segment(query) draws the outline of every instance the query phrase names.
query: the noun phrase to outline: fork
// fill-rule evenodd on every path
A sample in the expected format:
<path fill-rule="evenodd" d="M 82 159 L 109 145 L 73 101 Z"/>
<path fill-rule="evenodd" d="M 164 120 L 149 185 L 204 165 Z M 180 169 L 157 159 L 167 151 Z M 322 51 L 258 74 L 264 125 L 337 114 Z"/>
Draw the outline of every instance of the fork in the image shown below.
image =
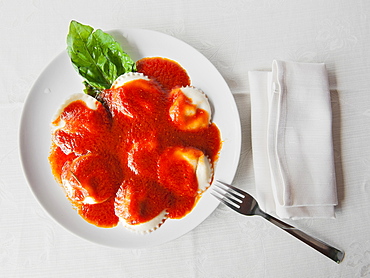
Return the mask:
<path fill-rule="evenodd" d="M 310 236 L 298 229 L 277 219 L 261 210 L 256 200 L 252 196 L 240 189 L 217 180 L 215 180 L 213 184 L 214 186 L 211 194 L 224 204 L 237 212 L 248 216 L 259 215 L 305 243 L 323 254 L 338 264 L 343 260 L 345 253 L 321 241 Z"/>

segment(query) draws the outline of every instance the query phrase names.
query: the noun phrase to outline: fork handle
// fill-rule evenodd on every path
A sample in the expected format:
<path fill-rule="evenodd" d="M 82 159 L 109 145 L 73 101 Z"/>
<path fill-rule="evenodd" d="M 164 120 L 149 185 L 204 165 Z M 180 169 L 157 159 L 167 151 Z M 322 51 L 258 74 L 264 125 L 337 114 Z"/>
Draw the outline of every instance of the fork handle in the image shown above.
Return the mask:
<path fill-rule="evenodd" d="M 269 221 L 282 229 L 305 243 L 323 254 L 334 261 L 339 264 L 343 260 L 344 256 L 344 252 L 341 251 L 321 241 L 310 236 L 298 229 L 284 222 L 279 220 L 268 214 L 260 210 L 258 213 L 262 216 Z"/>

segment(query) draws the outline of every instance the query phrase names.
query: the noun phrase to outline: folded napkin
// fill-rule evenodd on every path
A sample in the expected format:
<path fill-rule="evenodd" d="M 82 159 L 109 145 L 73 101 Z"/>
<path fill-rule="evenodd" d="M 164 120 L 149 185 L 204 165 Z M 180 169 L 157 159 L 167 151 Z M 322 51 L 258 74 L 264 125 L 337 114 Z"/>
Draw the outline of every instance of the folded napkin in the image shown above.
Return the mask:
<path fill-rule="evenodd" d="M 294 219 L 315 217 L 320 218 L 334 218 L 334 207 L 337 203 L 337 197 L 333 153 L 331 100 L 325 63 L 300 63 L 280 61 L 273 61 L 272 72 L 262 71 L 253 71 L 249 72 L 251 106 L 252 138 L 253 159 L 256 183 L 256 196 L 262 209 L 267 213 L 274 214 L 281 218 L 287 218 Z"/>

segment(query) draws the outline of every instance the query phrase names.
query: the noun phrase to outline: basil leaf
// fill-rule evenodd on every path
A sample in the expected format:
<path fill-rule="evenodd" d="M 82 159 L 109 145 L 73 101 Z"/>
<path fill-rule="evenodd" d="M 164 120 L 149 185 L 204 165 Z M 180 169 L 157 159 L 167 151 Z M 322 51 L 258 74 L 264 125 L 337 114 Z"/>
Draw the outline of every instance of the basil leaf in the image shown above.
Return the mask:
<path fill-rule="evenodd" d="M 98 89 L 94 87 L 93 87 L 85 81 L 83 83 L 85 87 L 83 91 L 84 91 L 84 93 L 89 95 L 95 98 L 97 98 L 101 91 Z"/>
<path fill-rule="evenodd" d="M 95 30 L 91 27 L 87 25 L 84 25 L 76 21 L 71 21 L 69 28 L 69 32 L 67 36 L 67 51 L 73 65 L 76 70 L 85 80 L 87 84 L 86 88 L 94 90 L 101 90 L 109 88 L 116 78 L 126 72 L 135 71 L 135 63 L 122 49 L 118 42 L 116 42 L 112 36 L 100 30 Z"/>

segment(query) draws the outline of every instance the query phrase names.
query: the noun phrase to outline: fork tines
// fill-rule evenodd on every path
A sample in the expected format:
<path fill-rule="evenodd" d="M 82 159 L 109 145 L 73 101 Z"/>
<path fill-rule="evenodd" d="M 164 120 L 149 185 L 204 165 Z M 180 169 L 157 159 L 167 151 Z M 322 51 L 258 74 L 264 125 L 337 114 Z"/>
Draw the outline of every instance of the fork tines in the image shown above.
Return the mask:
<path fill-rule="evenodd" d="M 213 184 L 214 185 L 213 190 L 211 194 L 224 204 L 233 209 L 237 209 L 240 208 L 240 204 L 242 203 L 242 199 L 246 196 L 244 196 L 244 192 L 237 188 L 233 186 L 227 184 L 218 180 L 215 180 Z"/>

